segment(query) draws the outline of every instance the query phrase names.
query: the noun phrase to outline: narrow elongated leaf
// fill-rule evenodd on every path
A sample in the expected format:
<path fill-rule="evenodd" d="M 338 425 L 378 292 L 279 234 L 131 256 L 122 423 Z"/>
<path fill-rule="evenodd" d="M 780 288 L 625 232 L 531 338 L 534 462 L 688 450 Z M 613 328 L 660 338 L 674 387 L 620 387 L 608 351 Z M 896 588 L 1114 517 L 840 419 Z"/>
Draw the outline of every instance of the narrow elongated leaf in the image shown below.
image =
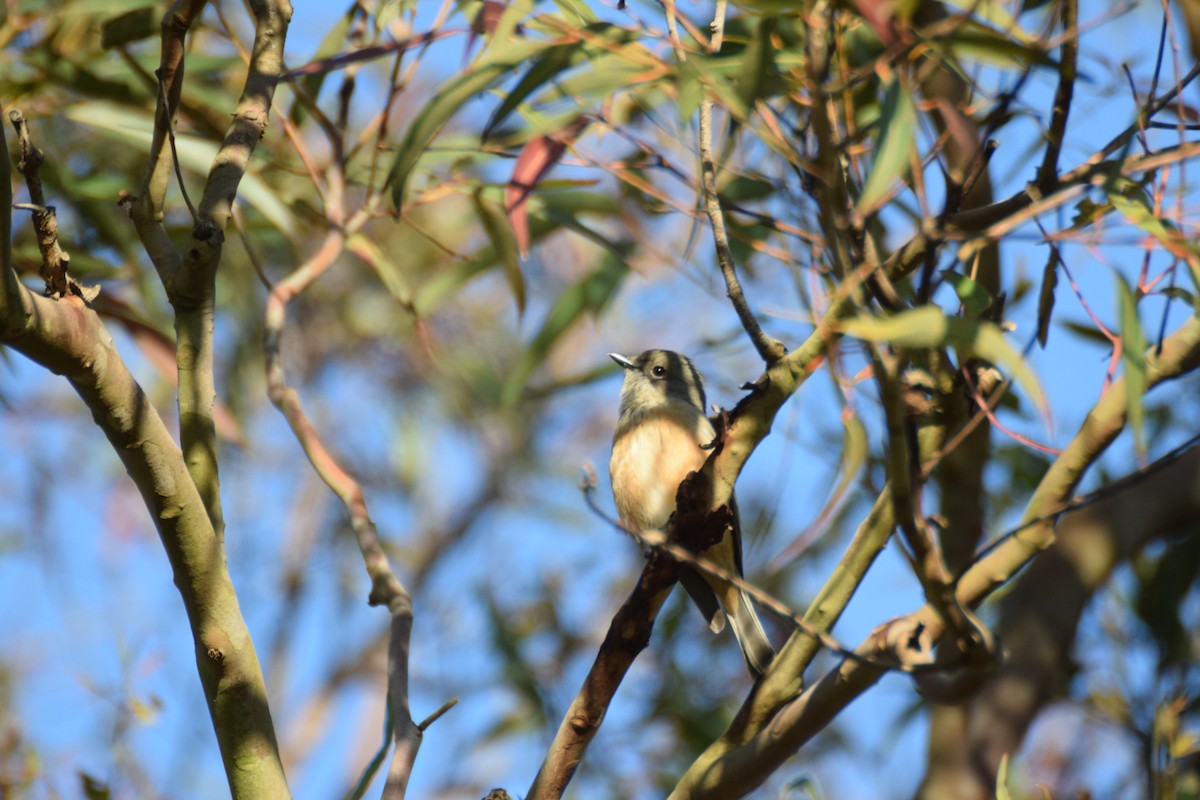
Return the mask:
<path fill-rule="evenodd" d="M 946 280 L 952 284 L 968 316 L 974 318 L 978 317 L 992 305 L 992 296 L 978 283 L 972 279 L 956 272 L 951 271 L 944 274 Z"/>
<path fill-rule="evenodd" d="M 1167 251 L 1185 261 L 1198 291 L 1200 291 L 1200 250 L 1195 243 L 1185 238 L 1171 222 L 1155 215 L 1149 200 L 1139 188 L 1128 195 L 1115 191 L 1109 193 L 1108 198 L 1113 208 L 1130 222 L 1160 242 Z"/>
<path fill-rule="evenodd" d="M 1127 417 L 1134 436 L 1135 448 L 1139 458 L 1144 458 L 1146 452 L 1145 431 L 1145 415 L 1143 399 L 1147 384 L 1145 354 L 1146 347 L 1144 334 L 1137 311 L 1137 297 L 1119 274 L 1116 277 L 1118 288 L 1118 299 L 1121 324 L 1122 358 L 1127 396 Z"/>
<path fill-rule="evenodd" d="M 1009 764 L 1008 753 L 1002 755 L 997 773 L 996 796 L 996 800 L 1011 800 L 1011 795 L 1008 789 L 1008 768 Z"/>
<path fill-rule="evenodd" d="M 1025 391 L 1045 421 L 1049 425 L 1049 409 L 1045 394 L 1036 376 L 1017 350 L 1010 345 L 997 325 L 990 322 L 948 316 L 937 306 L 925 306 L 888 317 L 861 316 L 840 324 L 842 331 L 852 336 L 870 341 L 888 342 L 900 348 L 917 349 L 950 346 L 959 351 L 960 359 L 979 358 L 1004 368 Z"/>
<path fill-rule="evenodd" d="M 152 140 L 153 118 L 107 102 L 86 102 L 70 106 L 64 112 L 67 117 L 116 140 L 132 144 L 140 148 Z M 238 197 L 250 205 L 278 229 L 289 236 L 296 236 L 298 224 L 290 209 L 269 185 L 249 170 L 242 178 L 238 188 Z M 176 136 L 176 151 L 181 165 L 188 172 L 206 176 L 218 151 L 216 143 L 181 134 Z"/>
<path fill-rule="evenodd" d="M 478 66 L 445 85 L 422 109 L 413 120 L 398 148 L 389 178 L 392 188 L 393 203 L 398 210 L 403 206 L 404 196 L 412 170 L 421 156 L 448 121 L 469 100 L 483 92 L 496 81 L 509 74 L 514 66 L 547 46 L 544 42 L 522 41 L 508 44 L 497 49 Z"/>
<path fill-rule="evenodd" d="M 501 264 L 518 309 L 518 316 L 523 316 L 526 303 L 526 289 L 515 239 L 502 211 L 485 198 L 481 187 L 472 196 L 472 200 L 483 227 Z"/>
<path fill-rule="evenodd" d="M 865 213 L 871 211 L 896 181 L 905 175 L 909 168 L 909 154 L 914 142 L 917 114 L 911 96 L 898 79 L 893 78 L 886 90 L 880 121 L 880 132 L 874 161 L 856 208 Z"/>
<path fill-rule="evenodd" d="M 526 205 L 528 198 L 544 175 L 560 160 L 568 145 L 586 128 L 590 121 L 588 117 L 579 117 L 556 136 L 540 136 L 527 143 L 516 160 L 511 178 L 506 189 L 505 207 L 521 256 L 528 256 L 529 238 Z"/>
<path fill-rule="evenodd" d="M 1057 268 L 1059 256 L 1056 249 L 1051 247 L 1049 256 L 1043 271 L 1039 296 L 1037 316 L 1037 340 L 1040 346 L 1044 349 L 1046 345 L 1050 323 L 1055 301 L 1055 290 L 1058 281 Z"/>
<path fill-rule="evenodd" d="M 525 73 L 517 84 L 504 98 L 484 127 L 481 138 L 486 141 L 494 130 L 501 125 L 518 106 L 536 90 L 572 66 L 576 56 L 581 54 L 583 42 L 577 41 L 567 44 L 553 46 L 540 55 Z"/>
<path fill-rule="evenodd" d="M 737 89 L 742 104 L 748 109 L 753 109 L 755 102 L 766 95 L 767 87 L 778 74 L 774 60 L 774 49 L 770 39 L 775 27 L 775 17 L 763 17 L 755 28 L 753 36 L 741 56 L 742 60 L 741 69 L 738 76 Z"/>

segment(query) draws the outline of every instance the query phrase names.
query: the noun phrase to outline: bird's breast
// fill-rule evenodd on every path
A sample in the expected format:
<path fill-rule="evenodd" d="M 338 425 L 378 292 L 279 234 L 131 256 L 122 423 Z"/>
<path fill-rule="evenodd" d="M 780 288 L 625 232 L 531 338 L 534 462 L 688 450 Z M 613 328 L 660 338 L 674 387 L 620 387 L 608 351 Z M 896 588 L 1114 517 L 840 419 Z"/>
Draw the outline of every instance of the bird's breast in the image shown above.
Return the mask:
<path fill-rule="evenodd" d="M 708 451 L 701 447 L 710 443 L 715 434 L 707 418 L 690 406 L 686 410 L 670 407 L 648 411 L 620 426 L 614 439 L 610 470 L 615 503 L 622 522 L 626 525 L 640 530 L 659 529 L 665 525 L 674 509 L 677 488 L 688 473 L 698 470 L 706 460 Z"/>

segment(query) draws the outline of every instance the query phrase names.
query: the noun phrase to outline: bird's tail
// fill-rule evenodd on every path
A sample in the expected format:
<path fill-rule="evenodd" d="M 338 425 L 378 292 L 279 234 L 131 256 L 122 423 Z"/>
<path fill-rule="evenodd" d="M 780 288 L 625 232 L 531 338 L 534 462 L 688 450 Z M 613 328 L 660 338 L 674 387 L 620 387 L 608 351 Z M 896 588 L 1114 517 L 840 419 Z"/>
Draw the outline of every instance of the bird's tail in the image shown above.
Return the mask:
<path fill-rule="evenodd" d="M 756 679 L 767 669 L 775 654 L 749 597 L 744 591 L 737 590 L 736 594 L 731 592 L 725 596 L 732 602 L 726 604 L 725 612 L 751 674 Z"/>

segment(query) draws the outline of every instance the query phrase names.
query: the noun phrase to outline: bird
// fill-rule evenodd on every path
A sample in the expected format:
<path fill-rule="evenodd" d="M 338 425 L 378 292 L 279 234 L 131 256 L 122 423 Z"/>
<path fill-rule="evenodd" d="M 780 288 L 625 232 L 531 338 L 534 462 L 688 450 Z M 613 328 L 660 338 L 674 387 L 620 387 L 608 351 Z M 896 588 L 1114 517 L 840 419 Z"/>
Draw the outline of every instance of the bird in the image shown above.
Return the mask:
<path fill-rule="evenodd" d="M 608 355 L 625 370 L 610 463 L 610 476 L 615 505 L 622 525 L 637 532 L 664 529 L 675 508 L 677 488 L 688 474 L 701 468 L 717 435 L 705 412 L 705 397 L 702 379 L 691 360 L 679 353 L 653 348 L 631 358 L 613 352 Z M 756 680 L 768 666 L 775 654 L 747 593 L 726 580 L 683 564 L 679 580 L 715 633 L 720 633 L 728 620 L 752 677 Z M 730 503 L 734 521 L 722 539 L 700 554 L 727 574 L 743 576 L 741 534 L 735 501 Z"/>

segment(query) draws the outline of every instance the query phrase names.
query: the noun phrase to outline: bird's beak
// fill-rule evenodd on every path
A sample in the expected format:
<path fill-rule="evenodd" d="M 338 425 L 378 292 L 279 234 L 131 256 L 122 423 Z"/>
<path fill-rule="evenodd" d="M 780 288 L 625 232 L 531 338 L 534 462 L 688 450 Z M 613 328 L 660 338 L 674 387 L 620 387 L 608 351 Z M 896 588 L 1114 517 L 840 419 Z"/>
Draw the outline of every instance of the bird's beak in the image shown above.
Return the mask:
<path fill-rule="evenodd" d="M 625 369 L 636 369 L 636 365 L 628 358 L 622 355 L 615 353 L 609 353 L 608 355 L 612 360 Z"/>

